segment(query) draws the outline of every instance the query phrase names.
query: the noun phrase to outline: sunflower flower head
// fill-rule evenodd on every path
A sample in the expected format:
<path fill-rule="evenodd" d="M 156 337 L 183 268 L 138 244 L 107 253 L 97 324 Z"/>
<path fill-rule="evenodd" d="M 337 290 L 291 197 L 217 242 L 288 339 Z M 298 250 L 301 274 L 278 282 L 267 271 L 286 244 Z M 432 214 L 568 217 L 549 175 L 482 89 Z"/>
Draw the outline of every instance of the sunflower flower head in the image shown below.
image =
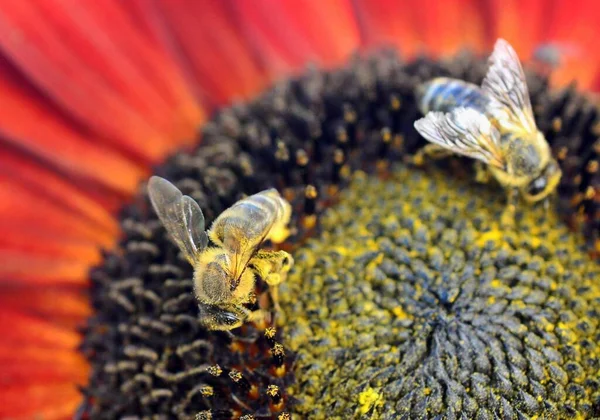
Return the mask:
<path fill-rule="evenodd" d="M 199 1 L 42 1 L 5 3 L 0 17 L 0 99 L 5 115 L 0 120 L 1 266 L 0 419 L 131 418 L 227 419 L 358 418 L 600 418 L 599 377 L 599 302 L 597 258 L 600 254 L 598 106 L 594 99 L 566 82 L 576 79 L 582 89 L 599 89 L 597 27 L 600 10 L 593 0 L 574 2 L 421 1 L 418 5 L 386 0 Z M 484 57 L 498 36 L 510 40 L 523 60 L 532 57 L 528 82 L 537 125 L 548 141 L 563 173 L 552 210 L 523 207 L 515 229 L 501 229 L 497 222 L 502 200 L 499 186 L 474 186 L 471 160 L 454 158 L 419 169 L 402 163 L 425 144 L 412 125 L 421 116 L 413 99 L 416 86 L 434 77 L 448 76 L 479 84 L 488 69 Z M 144 181 L 153 172 L 167 179 L 200 204 L 208 224 L 240 198 L 274 186 L 293 205 L 292 234 L 280 247 L 296 257 L 296 267 L 280 290 L 282 310 L 262 323 L 248 323 L 230 333 L 205 330 L 193 292 L 192 269 L 166 234 L 149 203 Z M 267 285 L 259 277 L 250 309 L 273 309 Z"/>
<path fill-rule="evenodd" d="M 118 251 L 106 256 L 104 264 L 92 273 L 95 314 L 90 321 L 84 347 L 94 369 L 86 391 L 92 417 L 160 414 L 204 418 L 298 415 L 311 418 L 331 418 L 417 416 L 421 413 L 449 416 L 543 416 L 592 415 L 598 411 L 598 310 L 597 267 L 585 253 L 585 244 L 567 231 L 555 213 L 536 207 L 519 212 L 518 229 L 505 231 L 498 222 L 504 195 L 466 181 L 473 175 L 463 161 L 450 161 L 444 168 L 419 170 L 396 163 L 424 143 L 411 126 L 418 113 L 413 95 L 417 83 L 435 75 L 449 75 L 479 82 L 485 71 L 485 61 L 465 56 L 443 63 L 424 60 L 404 65 L 394 54 L 386 51 L 369 58 L 356 57 L 350 65 L 332 72 L 314 71 L 277 85 L 251 102 L 223 109 L 202 130 L 202 145 L 192 152 L 179 152 L 155 171 L 200 203 L 208 223 L 244 195 L 276 185 L 293 204 L 295 233 L 286 245 L 295 252 L 296 267 L 281 291 L 285 321 L 261 326 L 247 324 L 232 336 L 202 328 L 192 290 L 192 269 L 166 235 L 144 194 L 121 214 L 124 235 Z M 550 96 L 545 80 L 531 76 L 532 101 L 541 115 L 568 122 L 548 136 L 550 142 L 558 141 L 562 129 L 586 143 L 592 121 L 585 115 L 569 115 L 563 108 L 573 93 Z M 563 216 L 572 208 L 569 189 L 562 190 Z M 256 294 L 264 297 L 265 287 L 260 281 Z"/>
<path fill-rule="evenodd" d="M 298 267 L 283 290 L 287 318 L 297 320 L 287 328 L 285 343 L 298 353 L 295 388 L 304 398 L 298 409 L 305 418 L 355 418 L 368 414 L 375 418 L 495 418 L 541 417 L 548 418 L 595 417 L 600 411 L 600 381 L 597 374 L 600 363 L 599 337 L 600 293 L 597 282 L 599 267 L 586 256 L 583 245 L 542 208 L 529 209 L 518 215 L 518 229 L 509 232 L 498 227 L 503 205 L 501 198 L 482 188 L 455 181 L 440 172 L 419 173 L 401 166 L 385 181 L 358 172 L 336 206 L 325 213 L 322 219 L 323 235 L 311 240 L 296 255 Z"/>

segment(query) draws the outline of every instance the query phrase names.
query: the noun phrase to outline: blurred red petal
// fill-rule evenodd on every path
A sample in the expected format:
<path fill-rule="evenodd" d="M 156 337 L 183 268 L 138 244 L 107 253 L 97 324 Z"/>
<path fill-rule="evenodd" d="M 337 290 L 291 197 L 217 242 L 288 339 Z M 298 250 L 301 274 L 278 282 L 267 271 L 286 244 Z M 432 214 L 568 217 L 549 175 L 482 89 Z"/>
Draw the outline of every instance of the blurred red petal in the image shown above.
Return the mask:
<path fill-rule="evenodd" d="M 50 420 L 67 419 L 72 418 L 78 406 L 81 402 L 81 395 L 75 386 L 71 382 L 46 384 L 42 383 L 8 387 L 2 390 L 0 394 L 0 418 L 14 420 L 28 420 L 37 419 Z"/>
<path fill-rule="evenodd" d="M 114 238 L 114 232 L 108 232 L 103 228 L 92 224 L 78 213 L 65 208 L 61 205 L 31 190 L 21 183 L 0 174 L 0 224 L 10 221 L 12 228 L 20 228 L 28 230 L 38 229 L 40 234 L 56 235 L 61 238 L 77 240 L 100 244 L 106 246 L 112 245 Z"/>
<path fill-rule="evenodd" d="M 17 351 L 13 348 L 5 346 L 0 346 L 0 367 L 13 363 L 24 363 L 29 362 L 37 364 L 44 364 L 49 365 L 53 363 L 62 364 L 78 364 L 83 360 L 82 355 L 75 349 L 70 350 L 64 349 L 54 349 L 50 351 L 45 347 L 36 347 L 32 345 L 23 346 Z"/>
<path fill-rule="evenodd" d="M 41 235 L 37 231 L 22 229 L 12 229 L 8 226 L 0 237 L 0 250 L 6 250 L 8 249 L 30 254 L 33 257 L 39 256 L 48 258 L 77 260 L 90 265 L 97 264 L 100 260 L 100 254 L 97 243 L 89 242 L 88 243 L 69 240 L 62 237 L 52 237 Z"/>
<path fill-rule="evenodd" d="M 476 1 L 470 0 L 440 1 L 434 0 L 421 0 L 404 5 L 407 10 L 413 9 L 416 13 L 416 21 L 425 43 L 427 52 L 434 56 L 446 56 L 455 54 L 460 50 L 467 49 L 477 52 L 483 52 L 486 46 L 486 41 L 484 29 L 484 22 Z"/>
<path fill-rule="evenodd" d="M 101 2 L 106 8 L 93 15 L 94 2 L 74 2 L 56 4 L 52 1 L 30 2 L 7 2 L 0 18 L 0 44 L 5 52 L 31 80 L 63 109 L 103 137 L 109 143 L 154 162 L 174 147 L 169 137 L 174 134 L 192 133 L 197 121 L 191 122 L 193 102 L 188 98 L 176 103 L 175 110 L 188 109 L 186 118 L 187 130 L 181 130 L 177 118 L 180 114 L 173 111 L 173 104 L 160 100 L 161 96 L 154 89 L 153 80 L 147 77 L 157 73 L 156 69 L 146 67 L 148 62 L 134 60 L 142 54 L 124 49 L 133 46 L 131 42 L 118 43 L 127 22 L 122 10 L 110 2 Z M 196 115 L 199 120 L 202 114 L 197 107 Z"/>
<path fill-rule="evenodd" d="M 0 174 L 19 181 L 33 191 L 46 197 L 56 203 L 60 203 L 66 207 L 83 215 L 93 224 L 98 226 L 115 236 L 118 231 L 117 223 L 107 209 L 91 198 L 84 192 L 72 185 L 72 181 L 48 167 L 16 151 L 7 149 L 0 145 Z M 122 186 L 127 188 L 127 183 L 123 182 Z M 119 177 L 119 181 L 123 181 L 123 177 Z"/>
<path fill-rule="evenodd" d="M 506 39 L 515 49 L 520 56 L 524 58 L 530 57 L 534 50 L 543 40 L 543 36 L 546 26 L 552 23 L 548 19 L 549 12 L 552 7 L 552 3 L 545 0 L 487 0 L 487 5 L 490 16 L 490 23 L 488 27 L 490 43 L 492 43 L 499 37 Z"/>
<path fill-rule="evenodd" d="M 599 32 L 600 4 L 594 0 L 582 0 L 575 2 L 563 0 L 546 1 L 542 0 L 526 0 L 522 1 L 512 0 L 485 0 L 485 10 L 489 15 L 489 37 L 492 41 L 499 37 L 504 38 L 512 44 L 520 56 L 525 59 L 530 58 L 539 47 L 545 45 L 552 46 L 560 56 L 560 65 L 552 74 L 553 84 L 564 85 L 574 80 L 578 81 L 579 86 L 588 89 L 592 84 L 595 76 L 600 68 L 600 53 L 595 45 Z"/>
<path fill-rule="evenodd" d="M 75 288 L 43 287 L 37 287 L 29 288 L 22 285 L 12 287 L 3 286 L 0 290 L 0 308 L 10 311 L 17 311 L 38 316 L 66 327 L 75 328 L 81 325 L 81 321 L 92 314 L 87 294 L 82 293 L 80 289 Z"/>
<path fill-rule="evenodd" d="M 360 47 L 360 36 L 358 24 L 355 18 L 351 0 L 330 0 L 326 1 L 296 0 L 283 1 L 263 0 L 247 1 L 239 0 L 234 2 L 242 28 L 254 48 L 261 56 L 271 75 L 276 76 L 301 68 L 308 62 L 313 62 L 322 66 L 331 67 L 342 63 L 349 55 Z"/>
<path fill-rule="evenodd" d="M 0 249 L 0 260 L 4 261 L 0 266 L 0 283 L 22 283 L 34 285 L 41 287 L 58 284 L 86 286 L 88 283 L 89 264 L 84 261 L 54 258 L 31 255 L 24 251 Z"/>
<path fill-rule="evenodd" d="M 71 329 L 66 328 L 54 325 L 50 322 L 31 316 L 8 310 L 4 308 L 0 308 L 0 333 L 2 337 L 4 345 L 11 347 L 16 351 L 24 345 L 33 345 L 46 348 L 50 350 L 57 349 L 75 349 L 78 345 L 80 341 L 80 335 Z"/>
<path fill-rule="evenodd" d="M 87 380 L 86 374 L 88 370 L 86 361 L 82 360 L 77 364 L 72 360 L 67 363 L 34 363 L 30 361 L 26 363 L 13 363 L 0 366 L 2 370 L 2 377 L 0 380 L 0 387 L 5 383 L 13 386 L 31 384 L 32 382 L 45 383 L 50 386 L 54 383 L 65 383 L 69 381 L 73 382 L 75 379 L 83 385 Z"/>
<path fill-rule="evenodd" d="M 142 19 L 142 26 L 153 41 L 161 45 L 186 74 L 189 84 L 195 88 L 196 93 L 213 105 L 223 104 L 237 97 L 247 97 L 264 86 L 266 79 L 257 61 L 249 50 L 244 38 L 230 17 L 226 2 L 206 0 L 163 0 L 153 3 L 140 0 L 128 4 L 137 19 Z"/>
<path fill-rule="evenodd" d="M 559 47 L 563 49 L 562 54 L 563 62 L 552 76 L 552 81 L 558 84 L 566 84 L 576 79 L 580 88 L 586 89 L 591 86 L 600 68 L 600 51 L 597 47 L 600 33 L 600 3 L 594 0 L 581 0 L 576 2 L 561 0 L 555 0 L 554 7 L 550 11 L 548 18 L 552 24 L 547 26 L 546 40 L 557 43 Z"/>
<path fill-rule="evenodd" d="M 415 18 L 415 11 L 411 8 L 407 8 L 405 3 L 400 0 L 382 0 L 378 1 L 362 0 L 356 0 L 357 15 L 363 34 L 363 42 L 365 47 L 370 48 L 384 46 L 394 46 L 403 56 L 413 56 L 425 46 L 418 26 L 419 22 Z"/>
<path fill-rule="evenodd" d="M 95 180 L 118 191 L 131 192 L 143 174 L 139 166 L 108 147 L 99 138 L 81 135 L 70 121 L 60 115 L 55 109 L 32 90 L 25 87 L 6 66 L 0 66 L 0 106 L 3 110 L 0 120 L 0 133 L 4 140 L 37 156 L 56 167 L 73 175 Z"/>

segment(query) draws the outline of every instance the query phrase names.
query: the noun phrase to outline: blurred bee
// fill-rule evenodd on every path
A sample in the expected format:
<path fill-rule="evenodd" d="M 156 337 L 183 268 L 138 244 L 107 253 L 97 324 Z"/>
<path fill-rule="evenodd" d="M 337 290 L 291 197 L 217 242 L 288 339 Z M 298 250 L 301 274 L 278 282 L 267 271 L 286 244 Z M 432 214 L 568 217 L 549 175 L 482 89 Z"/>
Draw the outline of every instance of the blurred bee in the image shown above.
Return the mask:
<path fill-rule="evenodd" d="M 194 291 L 199 304 L 201 320 L 206 327 L 213 330 L 231 330 L 247 322 L 262 321 L 269 313 L 260 309 L 252 311 L 243 305 L 255 302 L 255 275 L 259 276 L 268 284 L 275 308 L 279 308 L 278 303 L 277 286 L 284 280 L 293 263 L 291 255 L 284 251 L 268 251 L 258 249 L 266 239 L 280 244 L 290 234 L 287 228 L 291 215 L 291 205 L 274 189 L 269 189 L 240 200 L 217 217 L 209 231 L 205 232 L 205 220 L 199 205 L 190 196 L 185 196 L 175 186 L 165 179 L 153 175 L 148 182 L 149 197 L 156 212 L 165 228 L 186 258 L 194 268 Z M 208 247 L 209 237 L 215 247 Z"/>
<path fill-rule="evenodd" d="M 476 159 L 477 181 L 487 182 L 491 174 L 508 192 L 508 205 L 502 216 L 503 224 L 512 224 L 518 193 L 529 203 L 541 201 L 556 189 L 561 177 L 561 171 L 557 162 L 552 156 L 549 146 L 544 136 L 536 127 L 524 74 L 516 52 L 504 39 L 498 39 L 489 60 L 490 66 L 481 87 L 461 80 L 446 78 L 436 78 L 419 87 L 417 91 L 417 98 L 424 117 L 414 123 L 415 128 L 425 139 L 434 144 L 427 145 L 414 156 L 413 161 L 420 164 L 425 156 L 442 157 L 452 154 L 459 154 Z"/>

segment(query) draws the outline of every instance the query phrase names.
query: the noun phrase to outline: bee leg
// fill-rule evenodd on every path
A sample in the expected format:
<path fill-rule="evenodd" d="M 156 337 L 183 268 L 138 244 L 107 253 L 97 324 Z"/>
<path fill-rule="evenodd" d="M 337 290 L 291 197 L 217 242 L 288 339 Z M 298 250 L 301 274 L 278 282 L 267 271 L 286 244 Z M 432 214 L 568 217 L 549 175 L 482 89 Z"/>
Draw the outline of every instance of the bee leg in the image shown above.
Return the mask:
<path fill-rule="evenodd" d="M 442 159 L 452 155 L 453 153 L 449 150 L 445 148 L 435 144 L 429 144 L 418 150 L 414 155 L 407 158 L 408 163 L 411 163 L 417 166 L 421 166 L 424 164 L 426 157 L 436 160 Z"/>
<path fill-rule="evenodd" d="M 276 251 L 265 251 L 259 250 L 251 262 L 259 275 L 268 285 L 275 312 L 278 315 L 283 316 L 279 303 L 279 292 L 278 287 L 286 278 L 289 271 L 293 265 L 294 261 L 292 256 L 284 250 Z"/>
<path fill-rule="evenodd" d="M 514 227 L 515 223 L 515 216 L 516 208 L 518 197 L 518 191 L 514 189 L 509 189 L 507 196 L 507 203 L 505 208 L 501 216 L 501 226 L 505 228 L 510 228 Z"/>
<path fill-rule="evenodd" d="M 479 183 L 486 184 L 490 182 L 491 178 L 491 174 L 487 167 L 484 163 L 480 161 L 475 161 L 474 166 L 476 172 L 475 177 L 475 181 Z"/>
<path fill-rule="evenodd" d="M 248 315 L 247 322 L 251 322 L 259 325 L 260 327 L 260 324 L 266 324 L 270 323 L 271 319 L 271 315 L 269 311 L 262 309 L 256 309 L 258 310 L 251 311 Z"/>

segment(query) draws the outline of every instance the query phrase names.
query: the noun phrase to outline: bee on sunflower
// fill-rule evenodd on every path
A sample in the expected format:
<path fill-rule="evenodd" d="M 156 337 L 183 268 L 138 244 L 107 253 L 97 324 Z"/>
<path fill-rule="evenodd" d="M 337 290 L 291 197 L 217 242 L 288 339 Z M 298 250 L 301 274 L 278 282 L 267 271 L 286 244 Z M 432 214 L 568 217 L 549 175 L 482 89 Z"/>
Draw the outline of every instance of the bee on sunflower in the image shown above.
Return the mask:
<path fill-rule="evenodd" d="M 548 37 L 571 40 L 594 55 L 594 9 L 556 3 L 545 31 L 521 33 L 512 6 L 426 4 L 422 9 L 388 1 L 274 2 L 75 2 L 59 6 L 43 1 L 5 5 L 0 22 L 3 61 L 0 99 L 5 101 L 3 161 L 3 254 L 1 370 L 5 378 L 0 396 L 0 419 L 119 418 L 424 418 L 499 417 L 594 418 L 600 410 L 597 372 L 599 295 L 596 263 L 588 254 L 597 244 L 597 108 L 591 97 L 563 84 L 575 77 L 584 90 L 595 85 L 592 57 L 567 59 L 550 77 L 526 73 L 534 117 L 562 171 L 557 204 L 551 211 L 515 209 L 519 230 L 500 230 L 496 222 L 502 210 L 502 189 L 470 183 L 470 161 L 454 159 L 420 169 L 401 163 L 426 144 L 412 126 L 421 115 L 414 97 L 415 87 L 435 77 L 452 77 L 480 85 L 487 69 L 486 58 L 496 37 L 507 37 L 524 61 Z M 207 329 L 194 292 L 193 270 L 154 213 L 144 182 L 152 173 L 167 179 L 201 207 L 207 226 L 238 201 L 273 187 L 291 206 L 290 235 L 281 243 L 264 241 L 265 250 L 292 254 L 295 264 L 278 290 L 278 312 L 267 279 L 259 272 L 245 310 L 278 313 L 227 331 Z M 352 56 L 355 51 L 384 45 L 392 49 Z M 474 52 L 448 58 L 463 47 Z"/>

